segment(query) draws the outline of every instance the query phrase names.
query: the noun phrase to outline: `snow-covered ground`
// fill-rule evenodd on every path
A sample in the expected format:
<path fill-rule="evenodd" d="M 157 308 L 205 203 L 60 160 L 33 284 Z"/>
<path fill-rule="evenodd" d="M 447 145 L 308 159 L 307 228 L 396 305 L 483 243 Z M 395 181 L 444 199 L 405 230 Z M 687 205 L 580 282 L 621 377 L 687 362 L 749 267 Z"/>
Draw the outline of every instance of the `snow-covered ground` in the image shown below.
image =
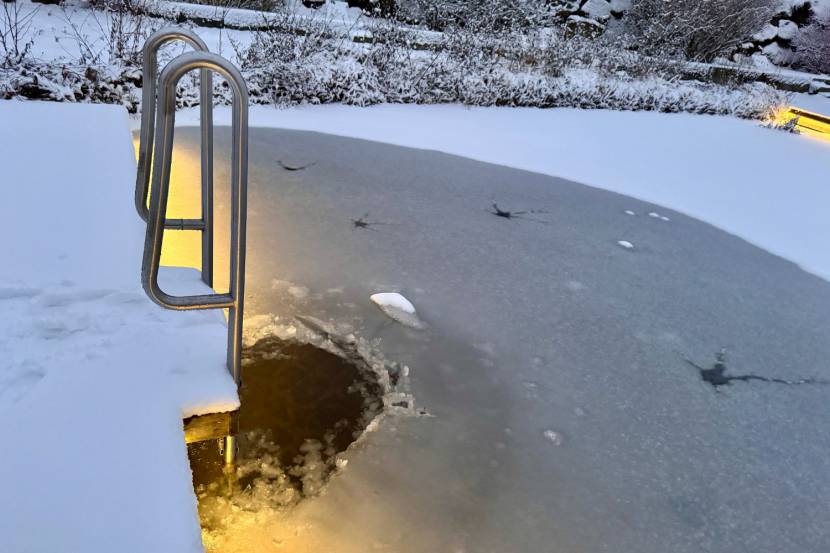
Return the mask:
<path fill-rule="evenodd" d="M 783 257 L 824 278 L 830 278 L 830 254 L 826 247 L 830 224 L 825 208 L 830 199 L 827 183 L 830 143 L 764 128 L 761 124 L 727 117 L 572 109 L 472 108 L 453 105 L 428 106 L 385 105 L 368 108 L 325 106 L 278 109 L 258 106 L 251 109 L 251 126 L 306 130 L 443 152 L 572 180 L 658 204 L 703 220 Z M 830 99 L 822 96 L 795 95 L 793 104 L 830 115 Z M 177 118 L 178 125 L 193 125 L 199 111 L 186 109 Z M 220 107 L 215 114 L 216 124 L 229 124 L 229 110 Z"/>
<path fill-rule="evenodd" d="M 224 366 L 226 327 L 220 312 L 170 312 L 153 305 L 141 289 L 139 276 L 145 228 L 132 206 L 135 166 L 126 113 L 118 106 L 0 101 L 0 164 L 6 197 L 0 208 L 0 313 L 0 427 L 5 445 L 0 461 L 0 534 L 5 552 L 108 551 L 201 551 L 200 531 L 190 479 L 181 420 L 186 416 L 235 408 L 238 404 L 235 386 Z M 170 293 L 205 291 L 195 270 L 165 268 L 161 284 Z"/>
<path fill-rule="evenodd" d="M 113 61 L 108 59 L 111 45 L 109 33 L 115 26 L 116 16 L 103 12 L 88 9 L 88 4 L 82 1 L 71 0 L 60 5 L 44 5 L 25 0 L 19 0 L 21 16 L 31 16 L 31 22 L 23 39 L 32 41 L 31 55 L 34 60 L 74 64 L 84 57 L 90 62 L 97 56 L 102 62 Z M 278 19 L 290 18 L 294 22 L 317 23 L 333 29 L 355 31 L 362 29 L 367 22 L 358 9 L 350 9 L 341 1 L 319 10 L 307 9 L 298 0 L 283 12 L 269 15 L 264 12 L 176 2 L 148 2 L 148 16 L 138 28 L 133 19 L 127 16 L 123 23 L 127 30 L 137 30 L 144 33 L 164 25 L 174 25 L 173 20 L 165 20 L 153 15 L 158 14 L 173 18 L 179 10 L 193 16 L 223 19 L 237 25 L 262 24 L 265 18 Z M 200 27 L 195 30 L 212 51 L 237 62 L 235 47 L 246 47 L 253 38 L 253 32 L 241 30 Z M 164 50 L 180 53 L 189 47 L 173 44 Z"/>

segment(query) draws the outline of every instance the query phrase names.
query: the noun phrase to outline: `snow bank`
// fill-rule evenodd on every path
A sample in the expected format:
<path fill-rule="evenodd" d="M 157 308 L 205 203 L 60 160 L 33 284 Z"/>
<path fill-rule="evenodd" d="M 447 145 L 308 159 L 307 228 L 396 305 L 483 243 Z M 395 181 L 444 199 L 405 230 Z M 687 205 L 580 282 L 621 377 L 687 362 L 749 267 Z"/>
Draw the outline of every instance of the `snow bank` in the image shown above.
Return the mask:
<path fill-rule="evenodd" d="M 0 482 L 5 500 L 0 505 L 0 532 L 5 552 L 104 551 L 201 551 L 200 532 L 181 423 L 183 416 L 237 407 L 236 387 L 224 367 L 226 328 L 220 312 L 175 312 L 162 310 L 149 301 L 140 287 L 139 275 L 144 229 L 132 205 L 135 165 L 126 112 L 119 107 L 8 101 L 0 103 L 0 161 L 8 198 L 0 206 L 0 255 L 4 261 L 0 266 L 0 430 L 8 447 L 0 458 Z M 194 269 L 163 270 L 162 286 L 171 293 L 206 291 Z"/>
<path fill-rule="evenodd" d="M 792 261 L 823 278 L 830 278 L 830 254 L 826 247 L 830 224 L 823 208 L 830 200 L 827 178 L 830 143 L 763 128 L 759 123 L 726 117 L 596 110 L 513 108 L 471 108 L 455 105 L 422 106 L 390 105 L 362 108 L 335 105 L 284 109 L 253 107 L 250 122 L 254 126 L 307 130 L 438 151 L 569 179 L 631 196 L 694 216 Z M 180 125 L 194 125 L 198 111 L 182 111 L 177 120 Z M 830 100 L 813 97 L 812 109 L 830 114 Z M 230 111 L 222 107 L 216 114 L 216 124 L 230 124 Z"/>

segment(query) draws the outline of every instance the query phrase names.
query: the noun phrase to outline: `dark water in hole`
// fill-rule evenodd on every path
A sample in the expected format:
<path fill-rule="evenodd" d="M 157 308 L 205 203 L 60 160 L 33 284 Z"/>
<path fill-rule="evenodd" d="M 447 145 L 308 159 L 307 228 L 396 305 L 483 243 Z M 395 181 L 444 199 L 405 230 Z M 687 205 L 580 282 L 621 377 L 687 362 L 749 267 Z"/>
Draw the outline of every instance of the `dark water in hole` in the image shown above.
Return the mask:
<path fill-rule="evenodd" d="M 368 366 L 361 367 L 338 356 L 313 346 L 268 338 L 243 351 L 242 384 L 240 391 L 241 407 L 239 415 L 238 466 L 234 488 L 243 492 L 256 483 L 273 480 L 275 485 L 293 487 L 300 495 L 313 493 L 334 467 L 336 454 L 345 450 L 382 409 L 382 389 Z M 188 453 L 193 475 L 194 486 L 199 494 L 216 492 L 227 484 L 219 440 L 188 444 Z"/>

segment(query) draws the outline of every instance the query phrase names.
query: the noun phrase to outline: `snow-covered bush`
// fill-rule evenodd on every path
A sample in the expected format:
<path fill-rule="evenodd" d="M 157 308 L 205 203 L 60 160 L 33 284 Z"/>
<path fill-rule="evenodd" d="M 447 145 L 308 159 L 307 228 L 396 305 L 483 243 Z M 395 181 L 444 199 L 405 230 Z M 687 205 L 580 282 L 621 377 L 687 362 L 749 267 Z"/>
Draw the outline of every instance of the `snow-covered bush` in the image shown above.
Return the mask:
<path fill-rule="evenodd" d="M 219 8 L 237 8 L 269 12 L 276 10 L 284 5 L 283 0 L 183 0 L 183 2 L 204 5 L 215 6 Z"/>
<path fill-rule="evenodd" d="M 814 22 L 805 28 L 795 37 L 794 42 L 795 49 L 794 64 L 798 67 L 811 72 L 830 74 L 830 14 L 819 20 Z"/>
<path fill-rule="evenodd" d="M 607 42 L 577 37 L 566 39 L 563 31 L 484 33 L 448 33 L 430 50 L 417 52 L 408 47 L 406 32 L 390 26 L 377 25 L 369 43 L 359 45 L 320 33 L 259 32 L 249 49 L 239 51 L 253 102 L 281 104 L 339 102 L 363 106 L 382 102 L 403 103 L 437 103 L 458 102 L 471 105 L 599 108 L 733 114 L 744 117 L 763 117 L 783 101 L 783 97 L 765 85 L 727 87 L 691 81 L 678 81 L 670 68 Z M 194 87 L 185 101 L 195 103 L 198 93 Z"/>
<path fill-rule="evenodd" d="M 76 46 L 79 64 L 95 64 L 106 63 L 114 65 L 125 63 L 133 65 L 139 65 L 142 47 L 145 41 L 163 22 L 144 16 L 143 0 L 101 0 L 100 7 L 91 11 L 79 21 L 77 15 L 73 16 L 71 12 L 65 11 L 63 16 L 71 33 L 70 37 Z"/>
<path fill-rule="evenodd" d="M 747 40 L 770 20 L 776 6 L 775 0 L 633 0 L 625 19 L 628 31 L 642 52 L 652 55 L 682 55 L 687 59 L 709 62 L 718 56 L 728 52 Z"/>
<path fill-rule="evenodd" d="M 348 7 L 356 7 L 362 10 L 366 13 L 374 15 L 379 15 L 385 17 L 393 15 L 396 10 L 396 0 L 347 0 Z"/>
<path fill-rule="evenodd" d="M 486 106 L 570 107 L 728 114 L 762 118 L 783 103 L 784 98 L 767 85 L 722 85 L 700 82 L 680 65 L 624 48 L 610 36 L 591 38 L 570 35 L 566 29 L 534 25 L 477 27 L 468 24 L 449 27 L 442 33 L 429 33 L 380 18 L 372 18 L 357 34 L 359 41 L 354 43 L 352 32 L 321 19 L 301 17 L 289 10 L 269 14 L 265 30 L 254 32 L 250 43 L 232 43 L 253 103 L 279 105 L 306 103 L 344 103 L 362 106 L 379 103 L 457 103 Z M 163 22 L 148 18 L 121 18 L 117 9 L 95 13 L 101 32 L 91 37 L 77 29 L 78 57 L 76 66 L 24 63 L 0 71 L 0 98 L 20 96 L 42 99 L 120 103 L 135 112 L 141 75 L 137 65 L 138 49 L 152 26 Z M 177 100 L 182 107 L 199 104 L 198 84 L 195 78 L 182 80 Z M 232 100 L 227 84 L 216 78 L 216 102 L 228 103 Z"/>
<path fill-rule="evenodd" d="M 0 11 L 0 66 L 9 67 L 22 63 L 29 55 L 33 42 L 33 36 L 32 21 L 37 9 L 23 7 L 22 3 L 3 1 Z"/>
<path fill-rule="evenodd" d="M 398 0 L 396 4 L 396 13 L 399 18 L 409 21 L 422 23 L 435 30 L 443 30 L 454 27 L 462 27 L 479 30 L 526 26 L 541 22 L 549 13 L 546 2 L 542 0 L 489 0 L 485 2 L 478 0 Z"/>
<path fill-rule="evenodd" d="M 9 99 L 19 97 L 37 100 L 104 103 L 124 105 L 131 114 L 138 110 L 138 95 L 136 89 L 141 85 L 142 79 L 141 71 L 133 67 L 120 68 L 106 65 L 60 65 L 27 61 L 13 68 L 0 68 L 0 99 Z"/>

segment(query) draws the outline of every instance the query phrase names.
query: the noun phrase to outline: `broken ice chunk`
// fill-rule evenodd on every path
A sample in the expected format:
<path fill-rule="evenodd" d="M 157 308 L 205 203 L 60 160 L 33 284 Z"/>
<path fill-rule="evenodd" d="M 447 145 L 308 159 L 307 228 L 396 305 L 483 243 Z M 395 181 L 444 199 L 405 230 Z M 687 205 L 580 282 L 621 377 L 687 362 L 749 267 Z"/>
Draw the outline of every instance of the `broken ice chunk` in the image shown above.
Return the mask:
<path fill-rule="evenodd" d="M 618 245 L 626 249 L 633 249 L 634 245 L 630 242 L 625 240 L 621 240 L 617 242 Z"/>
<path fill-rule="evenodd" d="M 399 293 L 379 293 L 375 294 L 370 297 L 371 301 L 377 305 L 384 313 L 396 321 L 406 326 L 414 328 L 423 328 L 423 324 L 418 317 L 415 308 L 411 302 Z"/>

